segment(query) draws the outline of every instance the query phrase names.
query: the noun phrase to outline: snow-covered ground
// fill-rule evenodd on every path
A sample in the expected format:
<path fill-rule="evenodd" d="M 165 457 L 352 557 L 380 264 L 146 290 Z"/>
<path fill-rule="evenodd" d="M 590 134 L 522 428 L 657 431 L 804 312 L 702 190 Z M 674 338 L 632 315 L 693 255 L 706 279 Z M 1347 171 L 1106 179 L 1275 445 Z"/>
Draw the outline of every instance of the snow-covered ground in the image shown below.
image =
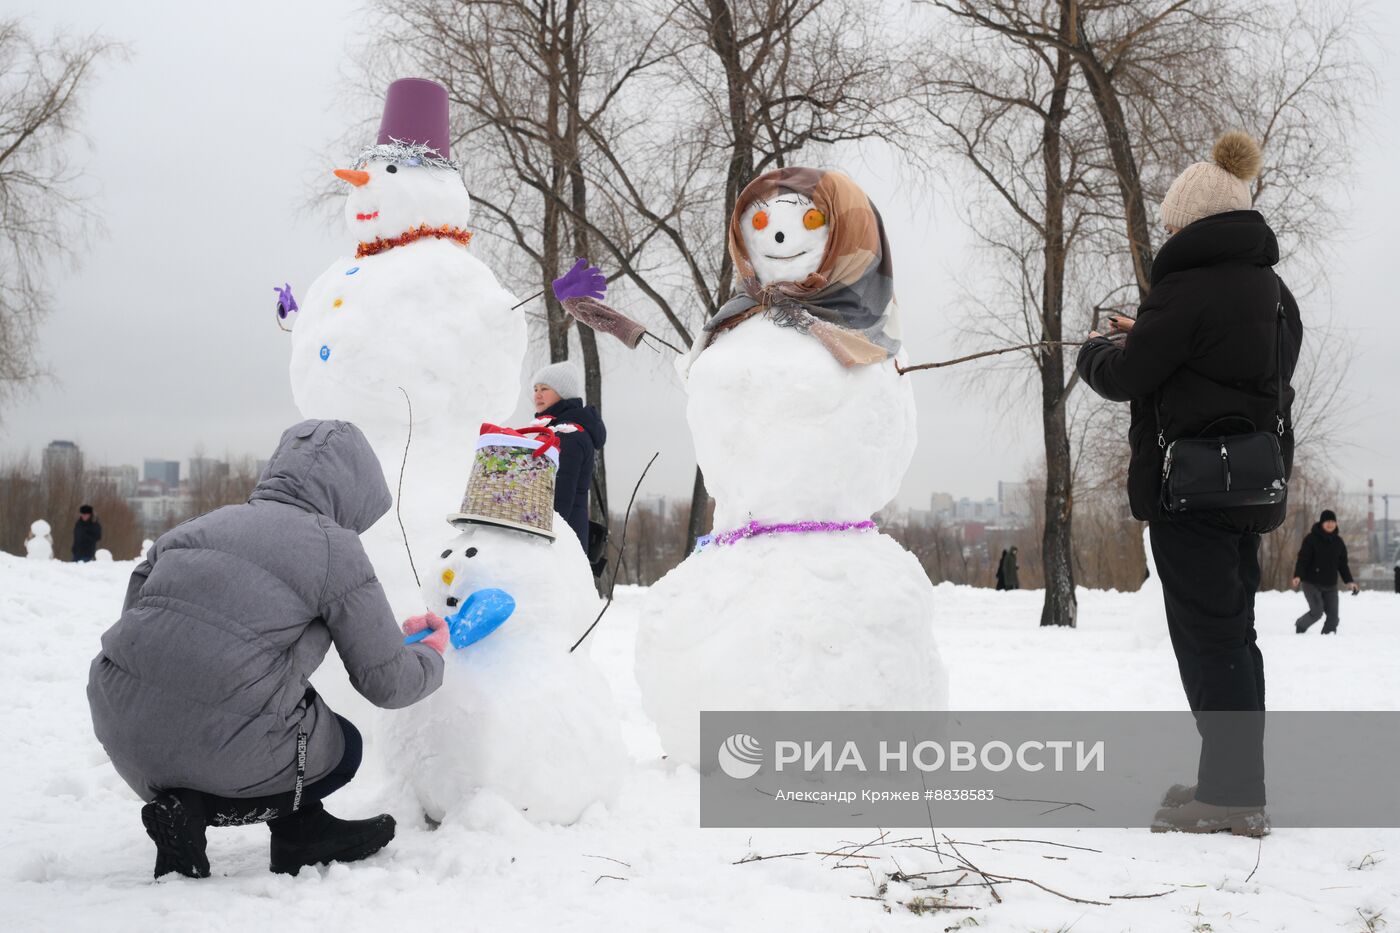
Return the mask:
<path fill-rule="evenodd" d="M 949 830 L 935 853 L 927 831 L 699 830 L 697 773 L 663 764 L 632 674 L 636 592 L 623 592 L 595 635 L 594 655 L 614 684 L 635 766 L 615 808 L 593 808 L 575 827 L 533 827 L 500 802 L 483 799 L 433 832 L 419 822 L 406 792 L 371 761 L 356 782 L 329 799 L 331 812 L 352 817 L 388 810 L 399 818 L 399 836 L 384 852 L 362 863 L 304 871 L 295 879 L 267 873 L 267 830 L 258 826 L 210 831 L 211 879 L 151 881 L 152 848 L 140 825 L 138 803 L 113 772 L 91 732 L 84 689 L 98 636 L 116 617 L 131 564 L 38 563 L 0 555 L 0 801 L 0 897 L 6 930 L 556 930 L 1182 930 L 1367 930 L 1400 923 L 1400 830 L 1277 830 L 1261 843 L 1231 836 L 1153 836 L 1144 830 L 1040 831 L 1032 842 L 1013 831 Z M 944 585 L 937 588 L 937 633 L 955 709 L 1179 709 L 1183 700 L 1163 628 L 1132 594 L 1081 592 L 1078 630 L 1041 630 L 1037 592 L 1003 593 Z M 1400 597 L 1375 592 L 1342 599 L 1341 634 L 1334 638 L 1294 636 L 1291 621 L 1302 609 L 1301 596 L 1269 593 L 1259 597 L 1259 625 L 1272 709 L 1397 709 L 1396 658 L 1400 656 Z M 374 716 L 346 710 L 375 745 Z M 992 892 L 955 855 L 990 876 L 1004 878 Z"/>

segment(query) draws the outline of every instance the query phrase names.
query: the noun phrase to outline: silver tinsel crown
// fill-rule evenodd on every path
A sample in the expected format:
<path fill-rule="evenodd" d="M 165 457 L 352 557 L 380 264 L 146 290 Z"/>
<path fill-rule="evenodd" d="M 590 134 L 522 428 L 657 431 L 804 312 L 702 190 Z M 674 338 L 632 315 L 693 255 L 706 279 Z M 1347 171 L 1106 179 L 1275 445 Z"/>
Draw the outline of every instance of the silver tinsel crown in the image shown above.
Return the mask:
<path fill-rule="evenodd" d="M 446 168 L 460 173 L 460 164 L 453 160 L 444 158 L 427 145 L 408 142 L 391 137 L 389 143 L 368 146 L 361 150 L 354 163 L 353 168 L 360 171 L 372 159 L 390 161 L 401 164 Z"/>

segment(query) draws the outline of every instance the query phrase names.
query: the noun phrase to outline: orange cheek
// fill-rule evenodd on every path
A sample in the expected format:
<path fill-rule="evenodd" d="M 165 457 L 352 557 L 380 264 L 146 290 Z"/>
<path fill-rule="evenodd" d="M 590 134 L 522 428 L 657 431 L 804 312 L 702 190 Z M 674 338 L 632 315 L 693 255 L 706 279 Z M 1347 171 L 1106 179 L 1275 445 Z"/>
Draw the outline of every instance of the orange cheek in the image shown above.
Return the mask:
<path fill-rule="evenodd" d="M 768 224 L 769 220 L 766 211 L 759 211 L 752 217 L 752 224 L 755 230 L 764 230 Z"/>
<path fill-rule="evenodd" d="M 826 224 L 826 217 L 822 211 L 815 209 L 810 209 L 804 214 L 803 221 L 804 227 L 809 230 L 815 230 L 820 228 Z"/>

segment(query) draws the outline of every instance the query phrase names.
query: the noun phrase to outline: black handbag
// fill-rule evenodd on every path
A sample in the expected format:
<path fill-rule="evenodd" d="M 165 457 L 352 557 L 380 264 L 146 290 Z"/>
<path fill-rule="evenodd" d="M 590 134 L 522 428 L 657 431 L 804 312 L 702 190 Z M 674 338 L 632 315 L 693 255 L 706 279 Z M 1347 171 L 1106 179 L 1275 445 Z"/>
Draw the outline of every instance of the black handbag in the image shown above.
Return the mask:
<path fill-rule="evenodd" d="M 1174 440 L 1167 445 L 1161 423 L 1161 408 L 1159 399 L 1154 406 L 1159 448 L 1165 448 L 1161 490 L 1163 509 L 1174 514 L 1205 510 L 1216 510 L 1286 503 L 1287 483 L 1280 441 L 1287 429 L 1285 424 L 1281 333 L 1284 325 L 1284 313 L 1281 300 L 1278 306 L 1276 341 L 1277 378 L 1275 430 L 1211 436 L 1210 428 L 1202 436 Z M 1252 429 L 1256 426 L 1248 418 L 1236 417 L 1214 421 L 1212 427 L 1230 419 L 1245 422 Z"/>

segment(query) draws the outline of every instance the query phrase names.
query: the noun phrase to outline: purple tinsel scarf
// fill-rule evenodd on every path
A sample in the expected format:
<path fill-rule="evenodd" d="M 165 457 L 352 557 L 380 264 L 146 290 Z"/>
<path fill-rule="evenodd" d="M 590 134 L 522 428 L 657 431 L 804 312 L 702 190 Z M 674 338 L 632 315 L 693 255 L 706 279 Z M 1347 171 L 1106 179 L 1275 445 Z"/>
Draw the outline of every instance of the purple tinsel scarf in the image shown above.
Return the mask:
<path fill-rule="evenodd" d="M 709 546 L 724 546 L 731 545 L 742 539 L 772 534 L 796 534 L 820 532 L 865 531 L 876 529 L 876 523 L 872 520 L 855 522 L 804 521 L 800 522 L 767 524 L 752 520 L 739 528 L 700 537 L 697 541 L 696 551 L 702 550 Z"/>

